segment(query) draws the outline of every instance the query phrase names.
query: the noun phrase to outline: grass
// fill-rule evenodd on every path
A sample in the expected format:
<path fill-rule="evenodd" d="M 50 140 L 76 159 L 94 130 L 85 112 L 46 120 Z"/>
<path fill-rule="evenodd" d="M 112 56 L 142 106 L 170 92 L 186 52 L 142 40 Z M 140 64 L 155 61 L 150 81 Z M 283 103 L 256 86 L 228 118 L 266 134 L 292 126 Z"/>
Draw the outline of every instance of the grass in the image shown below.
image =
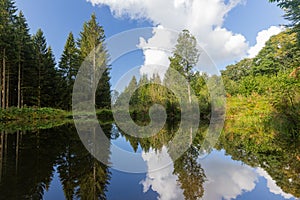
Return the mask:
<path fill-rule="evenodd" d="M 46 108 L 29 107 L 19 108 L 11 107 L 6 109 L 0 109 L 0 131 L 13 132 L 19 130 L 28 130 L 45 129 L 57 126 L 64 125 L 62 124 L 73 122 L 73 115 L 71 111 L 68 111 L 57 109 L 45 107 Z M 109 121 L 112 121 L 112 112 L 108 109 L 100 109 L 96 111 L 96 113 L 98 120 L 102 123 Z M 89 113 L 85 113 L 84 115 L 89 115 Z M 79 114 L 82 115 L 84 114 Z"/>
<path fill-rule="evenodd" d="M 242 96 L 238 96 L 227 98 L 226 114 L 226 118 L 224 128 L 224 133 L 229 135 L 234 134 L 240 135 L 242 139 L 249 139 L 253 140 L 257 144 L 268 142 L 274 138 L 277 132 L 271 128 L 270 124 L 270 119 L 274 110 L 267 97 L 254 94 L 247 97 Z"/>
<path fill-rule="evenodd" d="M 248 152 L 262 152 L 266 153 L 279 150 L 288 144 L 299 142 L 300 138 L 292 137 L 288 128 L 281 126 L 280 130 L 278 127 L 282 118 L 279 119 L 273 114 L 277 112 L 270 101 L 270 97 L 256 94 L 253 94 L 247 97 L 241 96 L 235 96 L 227 98 L 226 113 L 226 118 L 222 134 L 220 139 L 222 140 L 230 141 L 232 146 L 239 148 L 241 147 Z M 286 119 L 285 123 L 289 128 L 290 119 Z"/>
<path fill-rule="evenodd" d="M 0 112 L 0 121 L 2 122 L 15 121 L 29 121 L 47 119 L 57 119 L 68 118 L 71 114 L 63 110 L 51 108 L 46 108 L 27 107 L 21 108 L 11 107 L 7 109 L 1 109 Z"/>

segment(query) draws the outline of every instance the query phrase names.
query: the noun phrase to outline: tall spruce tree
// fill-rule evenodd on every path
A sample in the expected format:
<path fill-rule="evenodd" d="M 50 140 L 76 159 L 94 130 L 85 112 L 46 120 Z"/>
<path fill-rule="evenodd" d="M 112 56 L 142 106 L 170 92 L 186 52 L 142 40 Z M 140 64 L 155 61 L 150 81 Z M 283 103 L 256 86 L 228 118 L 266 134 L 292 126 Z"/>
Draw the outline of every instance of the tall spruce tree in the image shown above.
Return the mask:
<path fill-rule="evenodd" d="M 47 47 L 46 40 L 43 33 L 41 29 L 40 28 L 34 36 L 33 36 L 35 59 L 35 66 L 36 66 L 35 70 L 35 74 L 34 74 L 36 78 L 35 78 L 32 90 L 34 93 L 32 94 L 33 100 L 35 100 L 34 106 L 35 105 L 37 105 L 39 107 L 41 107 L 41 103 L 42 99 L 41 95 L 42 93 L 42 83 L 44 74 L 45 62 L 45 58 L 47 50 Z"/>
<path fill-rule="evenodd" d="M 47 48 L 46 40 L 41 30 L 37 31 L 36 35 L 31 37 L 26 20 L 22 12 L 19 12 L 18 16 L 15 14 L 17 10 L 12 0 L 0 0 L 0 58 L 1 62 L 0 67 L 0 98 L 1 108 L 6 108 L 12 106 L 22 107 L 23 105 L 34 106 L 61 106 L 61 102 L 60 94 L 57 89 L 62 89 L 57 85 L 63 83 L 61 77 L 62 76 L 55 67 L 55 60 L 51 48 Z"/>
<path fill-rule="evenodd" d="M 74 83 L 78 70 L 80 66 L 79 54 L 79 50 L 78 50 L 72 33 L 70 33 L 67 39 L 61 59 L 59 63 L 59 67 L 60 69 L 66 85 L 65 91 L 61 94 L 64 98 L 64 100 L 63 107 L 68 110 L 72 109 L 71 108 L 72 100 L 72 92 Z"/>
<path fill-rule="evenodd" d="M 45 38 L 43 32 L 39 29 L 33 37 L 35 56 L 36 60 L 35 61 L 36 68 L 31 71 L 35 71 L 34 74 L 35 78 L 32 85 L 33 93 L 32 95 L 34 103 L 33 105 L 37 105 L 39 107 L 44 107 L 49 106 L 58 107 L 59 99 L 60 101 L 59 94 L 58 90 L 59 86 L 58 87 L 59 79 L 59 74 L 55 66 L 56 65 L 53 53 L 51 47 L 47 47 L 46 39 Z"/>
<path fill-rule="evenodd" d="M 60 104 L 62 100 L 61 96 L 62 92 L 60 82 L 61 84 L 61 78 L 60 74 L 58 70 L 55 66 L 56 66 L 56 64 L 53 52 L 51 47 L 49 46 L 47 49 L 45 57 L 44 66 L 43 79 L 41 83 L 41 95 L 43 99 L 42 98 L 41 105 L 43 107 L 60 107 Z"/>
<path fill-rule="evenodd" d="M 10 79 L 9 81 L 10 75 L 10 68 L 12 65 L 14 49 L 13 47 L 14 45 L 14 33 L 13 35 L 14 29 L 14 25 L 16 18 L 16 14 L 15 16 L 16 9 L 13 1 L 11 0 L 0 0 L 0 55 L 2 63 L 1 68 L 1 104 L 2 108 L 5 108 L 9 106 L 9 87 Z"/>
<path fill-rule="evenodd" d="M 24 84 L 24 80 L 22 79 L 26 78 L 26 75 L 24 75 L 24 68 L 30 68 L 32 61 L 32 52 L 33 54 L 32 42 L 31 37 L 29 33 L 29 29 L 25 18 L 22 12 L 19 12 L 19 14 L 16 21 L 16 48 L 17 52 L 16 56 L 17 62 L 16 64 L 17 68 L 17 78 L 15 82 L 15 86 L 14 90 L 17 91 L 17 106 L 18 108 L 22 107 L 24 102 L 23 99 L 25 85 Z M 30 76 L 29 78 L 27 74 L 28 79 L 30 79 Z"/>
<path fill-rule="evenodd" d="M 80 50 L 80 55 L 81 61 L 88 57 L 90 58 L 91 66 L 92 67 L 91 72 L 91 80 L 93 90 L 96 91 L 92 98 L 96 107 L 99 108 L 109 108 L 111 103 L 110 81 L 110 77 L 109 72 L 110 68 L 107 63 L 108 61 L 108 54 L 105 48 L 104 42 L 105 38 L 103 27 L 97 23 L 95 14 L 92 14 L 91 19 L 83 24 L 83 29 L 80 34 L 80 37 L 78 41 L 78 45 Z M 96 85 L 94 80 L 97 79 L 96 75 L 96 71 L 101 71 L 102 73 L 101 79 L 99 81 L 98 85 Z"/>

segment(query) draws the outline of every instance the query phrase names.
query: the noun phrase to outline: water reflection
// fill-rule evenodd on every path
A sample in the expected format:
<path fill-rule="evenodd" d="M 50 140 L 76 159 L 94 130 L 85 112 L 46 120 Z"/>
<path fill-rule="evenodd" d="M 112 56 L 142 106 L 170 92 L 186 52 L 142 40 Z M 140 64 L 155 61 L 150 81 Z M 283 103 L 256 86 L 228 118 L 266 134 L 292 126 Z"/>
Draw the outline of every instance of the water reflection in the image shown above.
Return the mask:
<path fill-rule="evenodd" d="M 204 191 L 205 189 L 204 198 L 205 200 L 216 199 L 235 199 L 239 195 L 240 195 L 244 192 L 252 191 L 255 187 L 257 179 L 257 175 L 250 167 L 239 162 L 234 162 L 229 158 L 223 157 L 219 152 L 214 152 L 208 156 L 210 157 L 200 161 L 202 165 L 208 180 L 204 185 Z"/>
<path fill-rule="evenodd" d="M 95 159 L 86 151 L 78 137 L 74 125 L 67 125 L 60 127 L 47 130 L 31 132 L 18 132 L 14 134 L 1 133 L 1 161 L 2 171 L 0 185 L 0 189 L 1 199 L 43 199 L 44 194 L 49 188 L 53 178 L 54 168 L 56 165 L 64 192 L 65 199 L 106 199 L 105 193 L 110 176 L 109 172 L 107 167 Z M 109 130 L 111 129 L 111 123 L 105 127 Z"/>
<path fill-rule="evenodd" d="M 259 167 L 257 168 L 253 168 L 239 161 L 232 160 L 230 156 L 226 156 L 224 150 L 220 151 L 215 151 L 206 159 L 200 161 L 207 177 L 208 181 L 204 183 L 204 194 L 203 198 L 208 200 L 213 199 L 238 199 L 242 199 L 243 194 L 252 192 L 257 194 L 257 198 L 262 198 L 263 192 L 268 193 L 272 193 L 273 197 L 272 199 L 289 199 L 293 197 L 293 196 L 282 191 L 282 189 L 276 185 L 276 183 L 268 173 L 263 169 Z M 268 183 L 259 189 L 260 193 L 256 192 L 257 187 L 261 178 L 265 179 Z"/>
<path fill-rule="evenodd" d="M 282 196 L 283 197 L 287 199 L 289 199 L 293 197 L 293 195 L 286 193 L 278 186 L 277 186 L 275 181 L 272 178 L 265 170 L 261 168 L 257 168 L 256 172 L 261 176 L 265 178 L 267 181 L 267 186 L 270 192 L 277 195 L 277 194 Z"/>
<path fill-rule="evenodd" d="M 111 138 L 113 144 L 124 150 L 139 154 L 147 170 L 147 173 L 131 174 L 117 171 L 106 166 L 99 162 L 85 149 L 78 136 L 73 123 L 51 129 L 31 131 L 20 131 L 13 133 L 0 132 L 0 199 L 51 199 L 49 192 L 56 194 L 56 199 L 160 199 L 164 200 L 197 199 L 251 199 L 255 198 L 288 199 L 294 199 L 293 195 L 299 198 L 300 186 L 299 160 L 290 162 L 290 156 L 298 153 L 298 149 L 292 149 L 284 154 L 278 152 L 267 155 L 259 153 L 253 154 L 242 146 L 241 138 L 233 138 L 229 140 L 220 137 L 220 144 L 216 147 L 220 150 L 213 150 L 207 141 L 203 144 L 205 127 L 200 128 L 193 139 L 192 147 L 187 150 L 179 159 L 174 160 L 172 156 L 174 149 L 169 148 L 168 143 L 173 137 L 177 127 L 165 127 L 158 135 L 143 139 L 129 136 L 119 131 L 117 126 L 109 123 L 101 126 L 108 138 Z M 111 146 L 101 146 L 102 157 L 112 162 L 114 157 Z M 203 149 L 207 152 L 211 152 L 207 158 L 202 158 Z M 162 168 L 160 163 L 172 163 Z M 179 139 L 176 144 L 180 148 L 182 144 Z M 187 134 L 182 136 L 190 137 L 190 130 Z M 128 161 L 129 166 L 135 164 Z"/>
<path fill-rule="evenodd" d="M 173 173 L 174 171 L 174 165 L 168 165 L 167 167 L 157 170 L 160 166 L 159 162 L 172 162 L 171 158 L 168 153 L 166 147 L 163 147 L 161 151 L 155 155 L 153 154 L 154 150 L 150 149 L 150 153 L 144 152 L 142 155 L 147 164 L 149 172 L 147 174 L 145 179 L 140 182 L 143 186 L 143 192 L 147 192 L 151 188 L 158 193 L 161 200 L 169 200 L 184 199 L 183 192 L 180 185 L 177 181 L 178 179 L 178 175 Z"/>

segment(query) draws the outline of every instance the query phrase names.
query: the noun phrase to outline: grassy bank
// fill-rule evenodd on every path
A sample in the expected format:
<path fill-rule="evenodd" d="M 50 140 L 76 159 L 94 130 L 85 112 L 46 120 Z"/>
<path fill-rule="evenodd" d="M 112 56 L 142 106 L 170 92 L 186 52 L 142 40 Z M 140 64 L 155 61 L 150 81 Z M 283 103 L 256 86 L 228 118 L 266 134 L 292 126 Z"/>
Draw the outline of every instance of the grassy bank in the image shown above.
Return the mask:
<path fill-rule="evenodd" d="M 226 114 L 226 118 L 222 135 L 220 141 L 222 144 L 222 140 L 231 141 L 231 147 L 240 148 L 247 152 L 265 153 L 277 151 L 281 151 L 284 146 L 299 143 L 300 138 L 299 134 L 293 134 L 290 129 L 291 125 L 287 116 L 284 116 L 276 110 L 270 101 L 270 97 L 253 94 L 247 97 L 239 96 L 231 97 L 227 98 Z"/>
<path fill-rule="evenodd" d="M 18 130 L 31 130 L 44 129 L 51 128 L 56 126 L 60 126 L 66 123 L 73 123 L 73 116 L 71 111 L 67 111 L 58 109 L 50 108 L 44 108 L 28 107 L 20 108 L 12 107 L 4 110 L 0 109 L 0 131 L 12 132 L 12 133 Z M 96 111 L 96 114 L 101 124 L 108 121 L 112 121 L 113 117 L 111 111 L 107 109 L 101 109 Z M 84 114 L 88 115 L 87 113 Z"/>
<path fill-rule="evenodd" d="M 241 139 L 251 138 L 257 143 L 265 142 L 275 137 L 275 131 L 271 129 L 270 123 L 274 110 L 272 106 L 266 97 L 254 94 L 247 97 L 242 96 L 238 96 L 232 97 L 227 98 L 226 113 L 226 118 L 224 128 L 224 133 L 228 135 L 232 135 L 233 134 L 241 136 Z"/>
<path fill-rule="evenodd" d="M 1 109 L 0 110 L 0 122 L 4 123 L 12 121 L 18 121 L 22 122 L 29 121 L 44 120 L 65 119 L 71 119 L 73 118 L 72 111 L 67 111 L 59 109 L 50 108 L 44 107 L 46 108 L 27 107 L 21 108 L 11 107 L 5 110 Z M 98 118 L 105 121 L 106 120 L 112 119 L 112 114 L 111 110 L 107 109 L 100 109 L 95 111 Z M 83 115 L 89 115 L 89 113 L 84 113 L 86 114 L 80 114 Z"/>
<path fill-rule="evenodd" d="M 230 155 L 232 159 L 240 161 L 250 166 L 263 168 L 273 179 L 276 183 L 284 192 L 293 194 L 296 197 L 300 197 L 299 187 L 300 185 L 299 177 L 300 163 L 300 139 L 299 134 L 293 134 L 290 130 L 291 127 L 296 127 L 291 124 L 289 117 L 279 112 L 271 103 L 270 97 L 254 94 L 247 97 L 239 96 L 231 97 L 227 98 L 226 117 L 225 125 L 222 133 L 216 146 L 217 149 L 225 149 L 226 154 Z M 298 129 L 292 129 L 296 131 Z M 298 126 L 300 122 L 298 121 Z"/>
<path fill-rule="evenodd" d="M 43 108 L 27 107 L 21 108 L 11 107 L 5 110 L 1 109 L 0 112 L 0 122 L 4 123 L 12 121 L 18 121 L 23 122 L 27 121 L 46 120 L 60 119 L 69 118 L 71 117 L 71 113 L 63 110 L 51 108 Z"/>

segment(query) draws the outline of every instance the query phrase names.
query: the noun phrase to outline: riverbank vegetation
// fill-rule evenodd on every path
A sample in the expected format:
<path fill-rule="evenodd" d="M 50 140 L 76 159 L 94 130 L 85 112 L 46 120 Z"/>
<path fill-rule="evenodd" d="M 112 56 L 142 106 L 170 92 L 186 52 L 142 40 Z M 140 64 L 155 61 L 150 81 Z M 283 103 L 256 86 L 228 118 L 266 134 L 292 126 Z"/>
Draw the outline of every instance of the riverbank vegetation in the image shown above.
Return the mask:
<path fill-rule="evenodd" d="M 299 73 L 300 59 L 298 22 L 292 6 L 284 1 L 276 1 L 282 7 L 286 8 L 288 19 L 292 20 L 293 26 L 270 39 L 255 58 L 247 58 L 233 65 L 228 66 L 222 72 L 222 76 L 211 75 L 200 72 L 194 70 L 200 54 L 195 37 L 187 30 L 183 30 L 179 36 L 174 50 L 170 60 L 169 68 L 164 76 L 157 74 L 150 76 L 133 77 L 123 92 L 113 97 L 117 112 L 123 112 L 128 103 L 131 117 L 138 123 L 145 125 L 150 121 L 149 108 L 155 104 L 163 105 L 167 113 L 167 119 L 173 121 L 180 120 L 183 110 L 200 109 L 200 119 L 210 121 L 212 105 L 211 98 L 206 84 L 211 80 L 218 82 L 222 78 L 225 86 L 227 99 L 227 114 L 224 132 L 239 134 L 240 130 L 253 134 L 270 133 L 269 135 L 279 134 L 291 139 L 299 138 L 300 89 Z M 36 34 L 31 35 L 26 20 L 22 12 L 17 13 L 17 9 L 12 0 L 1 0 L 0 53 L 1 64 L 0 69 L 0 85 L 1 89 L 0 100 L 1 107 L 0 118 L 2 122 L 13 121 L 28 121 L 40 119 L 70 118 L 72 105 L 72 92 L 75 79 L 80 65 L 92 50 L 98 46 L 103 54 L 104 73 L 98 84 L 95 97 L 95 103 L 98 118 L 112 119 L 110 81 L 110 68 L 108 64 L 109 56 L 105 48 L 105 36 L 103 27 L 98 23 L 94 13 L 89 21 L 84 23 L 78 39 L 71 32 L 67 37 L 64 50 L 58 63 L 56 64 L 51 48 L 47 43 L 42 30 L 38 30 Z M 189 106 L 181 108 L 181 103 Z"/>
<path fill-rule="evenodd" d="M 231 129 L 237 128 L 234 132 L 238 133 L 238 128 L 245 128 L 243 132 L 247 132 L 247 127 L 251 129 L 249 132 L 256 133 L 262 132 L 266 133 L 275 132 L 282 136 L 295 139 L 300 137 L 300 77 L 299 73 L 300 59 L 300 50 L 297 42 L 297 38 L 295 33 L 290 34 L 290 30 L 286 30 L 270 39 L 256 57 L 251 59 L 247 58 L 234 65 L 227 66 L 226 70 L 222 71 L 222 75 L 226 89 L 227 95 L 227 124 L 231 124 L 226 128 Z M 258 127 L 262 130 L 253 130 Z"/>

